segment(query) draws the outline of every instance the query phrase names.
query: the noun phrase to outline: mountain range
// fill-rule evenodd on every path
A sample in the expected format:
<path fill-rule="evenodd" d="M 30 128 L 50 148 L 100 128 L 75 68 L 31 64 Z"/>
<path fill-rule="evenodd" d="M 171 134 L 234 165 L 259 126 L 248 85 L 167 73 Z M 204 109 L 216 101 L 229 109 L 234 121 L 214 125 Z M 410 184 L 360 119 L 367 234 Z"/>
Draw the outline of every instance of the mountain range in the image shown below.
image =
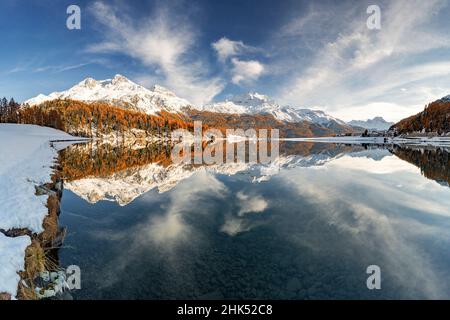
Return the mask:
<path fill-rule="evenodd" d="M 295 108 L 290 106 L 282 106 L 265 95 L 253 92 L 236 96 L 228 100 L 221 102 L 206 105 L 197 109 L 211 112 L 224 113 L 247 114 L 270 114 L 280 121 L 293 122 L 309 121 L 310 122 L 322 125 L 328 125 L 333 122 L 337 123 L 341 125 L 347 125 L 344 121 L 331 116 L 322 111 L 316 110 Z"/>
<path fill-rule="evenodd" d="M 177 97 L 175 93 L 161 86 L 156 85 L 149 89 L 137 84 L 121 75 L 116 75 L 113 79 L 99 80 L 87 78 L 66 91 L 52 93 L 48 95 L 41 94 L 24 102 L 24 105 L 35 106 L 48 101 L 66 99 L 88 102 L 105 102 L 123 108 L 155 115 L 163 111 L 171 113 L 186 114 L 192 111 L 196 112 L 197 116 L 202 112 L 222 114 L 251 115 L 265 115 L 272 116 L 277 122 L 288 123 L 309 123 L 332 130 L 337 127 L 341 130 L 352 131 L 351 127 L 343 121 L 318 110 L 302 109 L 289 106 L 282 106 L 265 95 L 253 92 L 237 96 L 225 101 L 201 106 L 196 106 L 184 99 Z"/>

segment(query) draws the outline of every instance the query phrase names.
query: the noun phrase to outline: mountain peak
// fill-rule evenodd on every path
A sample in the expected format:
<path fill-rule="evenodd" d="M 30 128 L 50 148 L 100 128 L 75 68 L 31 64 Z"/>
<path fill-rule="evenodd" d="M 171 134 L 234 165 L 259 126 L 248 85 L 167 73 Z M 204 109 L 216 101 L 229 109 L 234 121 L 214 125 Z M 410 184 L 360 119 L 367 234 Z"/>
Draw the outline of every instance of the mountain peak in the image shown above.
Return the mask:
<path fill-rule="evenodd" d="M 439 100 L 447 101 L 450 101 L 450 95 L 448 95 L 444 97 Z"/>
<path fill-rule="evenodd" d="M 90 77 L 87 78 L 81 81 L 78 85 L 79 86 L 88 87 L 86 88 L 91 88 L 95 87 L 98 83 L 98 81 Z"/>
<path fill-rule="evenodd" d="M 118 74 L 117 73 L 111 81 L 112 84 L 115 85 L 121 83 L 133 83 L 129 79 L 122 75 Z"/>
<path fill-rule="evenodd" d="M 133 82 L 124 76 L 117 73 L 112 79 L 98 80 L 88 77 L 68 90 L 60 92 L 54 92 L 47 96 L 41 95 L 23 102 L 31 106 L 40 104 L 44 102 L 59 99 L 68 99 L 89 102 L 97 101 L 108 102 L 120 107 L 129 108 L 130 106 L 135 110 L 139 110 L 148 114 L 156 114 L 163 110 L 172 113 L 182 113 L 185 107 L 192 106 L 187 100 L 177 97 L 174 93 L 163 87 L 156 85 L 150 90 Z"/>
<path fill-rule="evenodd" d="M 123 83 L 127 83 L 131 84 L 136 85 L 136 84 L 124 76 L 119 74 L 117 74 L 113 77 L 115 78 L 99 81 L 91 77 L 88 77 L 80 82 L 74 87 L 82 87 L 90 89 L 94 89 L 97 85 L 105 86 L 109 85 L 116 86 Z"/>

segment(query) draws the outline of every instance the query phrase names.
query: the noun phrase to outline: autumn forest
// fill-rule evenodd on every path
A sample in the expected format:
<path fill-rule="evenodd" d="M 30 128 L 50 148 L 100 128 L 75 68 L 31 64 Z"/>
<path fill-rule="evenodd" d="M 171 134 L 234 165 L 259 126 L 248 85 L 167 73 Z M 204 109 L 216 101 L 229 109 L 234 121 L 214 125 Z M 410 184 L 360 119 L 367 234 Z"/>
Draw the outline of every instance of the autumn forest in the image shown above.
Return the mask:
<path fill-rule="evenodd" d="M 167 113 L 161 113 L 158 115 L 148 115 L 140 112 L 128 110 L 98 102 L 88 103 L 70 100 L 52 100 L 33 107 L 26 106 L 21 108 L 15 103 L 10 103 L 4 108 L 2 103 L 1 122 L 6 122 L 24 124 L 33 124 L 55 128 L 76 136 L 87 137 L 98 137 L 113 134 L 118 135 L 122 135 L 131 130 L 145 136 L 156 135 L 163 135 L 168 134 L 173 130 L 181 128 L 191 130 L 194 126 L 180 116 Z"/>

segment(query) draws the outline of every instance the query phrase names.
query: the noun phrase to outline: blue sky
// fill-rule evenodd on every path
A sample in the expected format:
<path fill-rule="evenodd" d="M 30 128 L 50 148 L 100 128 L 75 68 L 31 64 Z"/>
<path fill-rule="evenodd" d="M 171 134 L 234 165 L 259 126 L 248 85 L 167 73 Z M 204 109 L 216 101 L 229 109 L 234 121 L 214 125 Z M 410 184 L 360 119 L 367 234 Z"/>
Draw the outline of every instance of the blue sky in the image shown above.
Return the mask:
<path fill-rule="evenodd" d="M 13 96 L 20 101 L 42 93 L 65 90 L 88 76 L 98 79 L 112 78 L 118 72 L 145 86 L 159 84 L 167 87 L 180 96 L 198 104 L 224 99 L 231 95 L 251 91 L 268 94 L 282 103 L 304 108 L 322 109 L 345 120 L 362 119 L 380 115 L 389 120 L 398 120 L 421 110 L 425 104 L 450 93 L 450 4 L 448 0 L 338 1 L 220 1 L 210 0 L 188 1 L 60 1 L 45 0 L 35 1 L 1 0 L 0 39 L 2 43 L 0 54 L 0 96 Z M 71 3 L 81 7 L 81 30 L 67 30 L 66 25 L 66 9 Z M 381 30 L 367 29 L 367 6 L 377 4 L 381 10 Z"/>

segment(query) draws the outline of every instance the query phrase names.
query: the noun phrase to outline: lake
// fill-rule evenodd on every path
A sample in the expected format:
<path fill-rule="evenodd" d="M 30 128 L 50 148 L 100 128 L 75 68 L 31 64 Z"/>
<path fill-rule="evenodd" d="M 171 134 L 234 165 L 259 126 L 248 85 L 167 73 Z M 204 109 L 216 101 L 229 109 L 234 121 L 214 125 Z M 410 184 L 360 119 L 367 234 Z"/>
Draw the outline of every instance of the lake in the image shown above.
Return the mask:
<path fill-rule="evenodd" d="M 448 148 L 349 145 L 287 142 L 280 145 L 280 157 L 269 165 L 233 163 L 219 165 L 175 165 L 170 162 L 170 146 L 154 145 L 143 148 L 123 148 L 91 144 L 75 145 L 61 152 L 61 161 L 65 186 L 61 206 L 60 225 L 67 226 L 67 235 L 63 246 L 58 253 L 61 266 L 80 265 L 82 289 L 72 292 L 75 299 L 384 299 L 450 298 L 450 288 L 450 165 Z M 366 283 L 368 277 L 367 266 L 378 265 L 381 272 L 381 289 L 369 290 Z"/>

